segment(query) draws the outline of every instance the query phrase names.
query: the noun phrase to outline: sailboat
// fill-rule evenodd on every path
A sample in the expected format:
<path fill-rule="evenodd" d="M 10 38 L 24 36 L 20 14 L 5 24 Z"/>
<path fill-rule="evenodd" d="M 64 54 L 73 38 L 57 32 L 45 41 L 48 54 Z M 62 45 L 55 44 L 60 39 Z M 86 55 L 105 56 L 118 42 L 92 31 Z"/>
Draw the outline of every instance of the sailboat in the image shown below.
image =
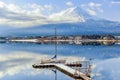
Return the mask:
<path fill-rule="evenodd" d="M 41 64 L 52 63 L 61 63 L 65 64 L 66 60 L 58 59 L 57 58 L 57 40 L 56 31 L 56 27 L 55 30 L 55 55 L 51 58 L 47 60 L 41 60 Z"/>
<path fill-rule="evenodd" d="M 54 55 L 51 59 L 45 60 L 41 60 L 41 64 L 52 63 L 60 63 L 65 64 L 66 60 L 58 59 L 57 60 L 56 55 Z"/>

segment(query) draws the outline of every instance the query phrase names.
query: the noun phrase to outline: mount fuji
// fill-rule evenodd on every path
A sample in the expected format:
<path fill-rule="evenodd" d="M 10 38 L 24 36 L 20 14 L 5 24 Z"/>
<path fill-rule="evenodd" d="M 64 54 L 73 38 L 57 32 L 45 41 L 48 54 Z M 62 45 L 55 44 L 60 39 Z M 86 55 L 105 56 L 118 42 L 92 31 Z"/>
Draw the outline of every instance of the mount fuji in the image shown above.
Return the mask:
<path fill-rule="evenodd" d="M 4 30 L 2 30 L 2 34 L 0 32 L 0 35 L 8 35 L 8 34 L 14 36 L 25 36 L 29 35 L 33 36 L 38 35 L 53 35 L 54 33 L 54 28 L 57 28 L 57 31 L 58 35 L 72 35 L 89 34 L 115 34 L 119 35 L 120 33 L 120 22 L 117 22 L 104 19 L 96 17 L 97 16 L 93 16 L 89 14 L 87 14 L 89 13 L 79 7 L 73 7 L 75 8 L 71 8 L 61 11 L 62 12 L 52 14 L 48 16 L 49 23 L 47 24 L 39 25 L 31 27 L 23 28 L 8 28 L 6 33 L 4 28 Z"/>

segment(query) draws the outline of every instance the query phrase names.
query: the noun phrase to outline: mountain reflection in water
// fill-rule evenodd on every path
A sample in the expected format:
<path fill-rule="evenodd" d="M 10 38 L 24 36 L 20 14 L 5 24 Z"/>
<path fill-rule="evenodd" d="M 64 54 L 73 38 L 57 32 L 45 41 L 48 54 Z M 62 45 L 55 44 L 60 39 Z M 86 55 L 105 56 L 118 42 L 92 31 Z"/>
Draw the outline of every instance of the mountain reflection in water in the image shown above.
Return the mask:
<path fill-rule="evenodd" d="M 16 80 L 17 77 L 17 80 L 19 76 L 21 76 L 20 80 L 23 79 L 34 80 L 32 79 L 38 80 L 42 79 L 43 80 L 56 80 L 56 78 L 54 72 L 50 70 L 42 70 L 36 69 L 38 70 L 33 69 L 31 65 L 35 63 L 39 63 L 41 59 L 45 58 L 49 58 L 54 55 L 55 51 L 55 47 L 54 43 L 44 44 L 46 43 L 35 43 L 17 42 L 7 42 L 3 44 L 2 42 L 0 45 L 0 78 L 3 80 Z M 119 43 L 110 43 L 106 45 L 102 43 L 96 42 L 85 42 L 81 44 L 70 44 L 66 43 L 66 44 L 57 43 L 58 53 L 58 57 L 61 58 L 68 58 L 69 61 L 78 60 L 78 59 L 83 60 L 92 58 L 93 61 L 96 67 L 93 70 L 93 72 L 98 73 L 101 75 L 94 80 L 100 80 L 104 79 L 104 78 L 108 79 L 106 75 L 111 75 L 113 74 L 112 71 L 118 71 L 118 73 L 114 74 L 117 78 L 117 74 L 119 73 L 119 68 L 117 67 L 120 67 L 119 63 L 120 53 L 120 49 Z M 57 79 L 60 80 L 74 80 L 69 77 L 67 76 L 58 71 L 57 72 Z M 113 62 L 116 67 L 110 67 Z M 114 80 L 112 76 L 112 78 L 110 77 L 113 80 Z M 101 79 L 101 77 L 105 77 L 103 78 Z M 103 74 L 105 75 L 102 75 Z M 99 78 L 100 76 L 100 79 Z"/>
<path fill-rule="evenodd" d="M 106 41 L 91 41 L 93 42 L 87 41 L 82 41 L 78 43 L 75 43 L 71 41 L 67 42 L 69 41 L 65 41 L 61 42 L 57 41 L 56 43 L 58 44 L 64 44 L 62 45 L 66 44 L 70 44 L 73 45 L 71 44 L 75 45 L 73 44 L 77 45 L 88 46 L 86 45 L 94 46 L 98 46 L 102 45 L 109 46 L 116 45 L 120 45 L 120 42 L 118 41 L 112 41 L 114 42 L 110 41 L 112 42 Z M 49 44 L 47 45 L 52 44 L 56 44 L 54 43 L 56 42 L 31 42 L 27 41 L 29 42 L 24 41 L 26 42 L 22 41 L 0 41 L 1 45 L 3 43 L 22 43 L 26 44 L 24 43 L 33 44 Z"/>

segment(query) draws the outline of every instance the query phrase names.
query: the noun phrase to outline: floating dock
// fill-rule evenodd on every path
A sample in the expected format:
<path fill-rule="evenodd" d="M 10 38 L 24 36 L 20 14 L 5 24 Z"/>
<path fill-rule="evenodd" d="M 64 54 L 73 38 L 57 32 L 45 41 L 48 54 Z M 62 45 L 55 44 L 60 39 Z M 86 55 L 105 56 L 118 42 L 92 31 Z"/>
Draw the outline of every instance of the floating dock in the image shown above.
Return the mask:
<path fill-rule="evenodd" d="M 76 70 L 72 68 L 71 69 L 71 65 L 73 67 L 77 66 L 75 67 L 80 66 L 82 65 L 80 63 L 79 65 L 77 64 L 78 65 L 73 64 L 75 65 L 71 64 L 73 65 L 68 64 L 70 65 L 66 64 L 53 63 L 49 63 L 47 64 L 36 64 L 32 65 L 34 69 L 35 68 L 41 69 L 46 68 L 55 68 L 60 71 L 69 76 L 75 79 L 87 80 L 91 80 L 91 78 L 86 75 L 78 70 Z"/>

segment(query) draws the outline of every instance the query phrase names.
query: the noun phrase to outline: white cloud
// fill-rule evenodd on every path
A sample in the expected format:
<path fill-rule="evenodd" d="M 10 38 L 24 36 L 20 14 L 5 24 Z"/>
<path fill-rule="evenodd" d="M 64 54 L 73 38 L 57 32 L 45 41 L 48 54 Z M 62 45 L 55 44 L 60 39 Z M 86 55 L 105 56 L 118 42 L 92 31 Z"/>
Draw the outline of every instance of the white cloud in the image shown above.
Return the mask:
<path fill-rule="evenodd" d="M 75 5 L 73 3 L 69 1 L 69 2 L 66 3 L 66 5 L 71 6 Z"/>
<path fill-rule="evenodd" d="M 21 27 L 19 28 L 24 27 L 31 27 L 37 25 L 48 24 L 55 23 L 59 23 L 74 22 L 83 22 L 84 20 L 84 18 L 74 13 L 73 15 L 67 10 L 62 11 L 57 13 L 49 14 L 52 9 L 53 9 L 52 5 L 48 5 L 48 4 L 41 6 L 42 5 L 33 4 L 29 4 L 21 6 L 13 4 L 7 4 L 1 1 L 0 2 L 0 25 L 6 25 L 14 27 L 18 27 L 16 28 Z M 72 5 L 72 3 L 70 2 L 67 3 L 70 5 Z M 47 10 L 48 12 L 45 11 Z"/>
<path fill-rule="evenodd" d="M 3 53 L 5 54 L 1 53 L 0 54 L 0 78 L 2 78 L 8 76 L 12 76 L 16 75 L 20 73 L 20 74 L 29 75 L 33 76 L 39 74 L 46 74 L 46 73 L 38 71 L 36 71 L 36 70 L 32 68 L 32 65 L 36 63 L 40 63 L 41 58 L 42 59 L 46 59 L 52 57 L 52 55 L 48 55 L 42 54 L 38 53 L 40 54 L 29 52 L 15 51 L 17 52 Z M 69 56 L 68 55 L 67 58 L 66 57 L 66 56 L 59 56 L 59 58 L 64 59 L 67 59 L 69 61 L 73 61 L 80 60 L 82 61 L 86 59 L 82 58 Z"/>
<path fill-rule="evenodd" d="M 103 5 L 99 3 L 90 2 L 87 4 L 83 4 L 79 5 L 82 7 L 93 8 L 91 9 L 98 8 L 99 8 Z"/>
<path fill-rule="evenodd" d="M 111 4 L 120 4 L 120 1 L 111 1 Z"/>
<path fill-rule="evenodd" d="M 90 9 L 86 9 L 86 10 L 90 15 L 95 16 L 96 14 L 96 12 L 95 11 Z"/>
<path fill-rule="evenodd" d="M 44 4 L 44 8 L 46 8 L 48 10 L 52 10 L 53 9 L 52 5 L 50 5 L 46 4 L 45 6 Z"/>
<path fill-rule="evenodd" d="M 95 15 L 93 16 L 97 15 L 98 12 L 103 13 L 104 11 L 105 10 L 101 9 L 102 4 L 93 2 L 89 2 L 88 4 L 81 4 L 80 6 L 86 10 L 90 15 Z"/>
<path fill-rule="evenodd" d="M 102 4 L 91 2 L 87 4 L 89 5 L 87 6 L 92 7 L 98 7 L 102 6 Z"/>
<path fill-rule="evenodd" d="M 25 7 L 23 4 L 23 7 L 18 6 L 14 4 L 6 4 L 0 1 L 0 6 L 1 4 L 0 9 L 0 14 L 1 12 L 0 17 L 0 24 L 3 25 L 8 25 L 12 26 L 23 27 L 37 25 L 42 23 L 44 24 L 48 22 L 46 21 L 48 21 L 46 16 L 42 14 L 43 9 L 44 8 L 36 4 L 28 5 Z"/>

